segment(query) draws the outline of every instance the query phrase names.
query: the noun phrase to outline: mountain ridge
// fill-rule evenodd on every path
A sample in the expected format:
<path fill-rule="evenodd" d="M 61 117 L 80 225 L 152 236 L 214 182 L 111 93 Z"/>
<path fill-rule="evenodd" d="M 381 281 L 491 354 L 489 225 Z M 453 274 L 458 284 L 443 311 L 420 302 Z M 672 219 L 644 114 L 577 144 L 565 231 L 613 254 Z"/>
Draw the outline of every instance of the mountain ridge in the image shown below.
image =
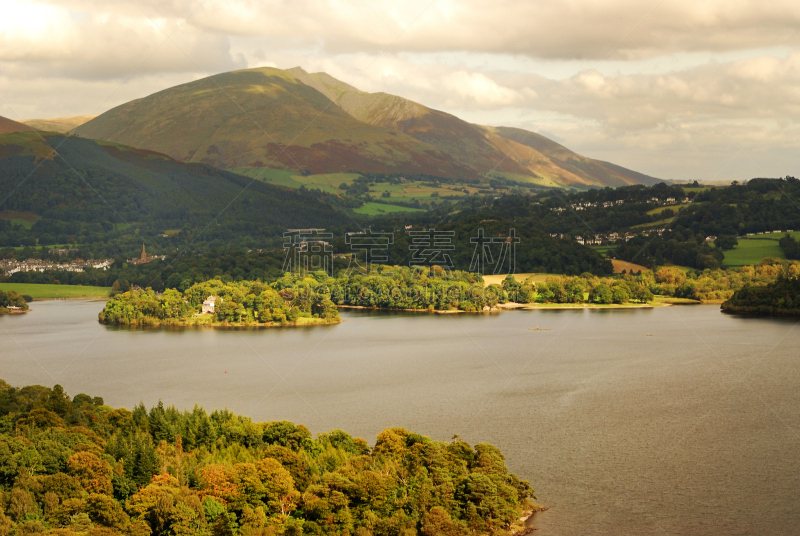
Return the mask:
<path fill-rule="evenodd" d="M 17 121 L 12 120 L 2 116 L 0 116 L 0 134 L 13 133 L 18 132 L 33 131 L 37 129 Z"/>
<path fill-rule="evenodd" d="M 299 67 L 285 70 L 266 67 L 224 73 L 172 87 L 118 106 L 72 130 L 77 135 L 157 151 L 182 161 L 207 163 L 223 169 L 250 167 L 284 169 L 307 173 L 359 172 L 364 173 L 419 174 L 479 181 L 499 176 L 519 182 L 549 186 L 582 188 L 657 183 L 661 180 L 612 164 L 584 157 L 539 134 L 510 127 L 491 127 L 471 124 L 456 116 L 395 95 L 365 92 L 325 73 L 309 73 Z"/>

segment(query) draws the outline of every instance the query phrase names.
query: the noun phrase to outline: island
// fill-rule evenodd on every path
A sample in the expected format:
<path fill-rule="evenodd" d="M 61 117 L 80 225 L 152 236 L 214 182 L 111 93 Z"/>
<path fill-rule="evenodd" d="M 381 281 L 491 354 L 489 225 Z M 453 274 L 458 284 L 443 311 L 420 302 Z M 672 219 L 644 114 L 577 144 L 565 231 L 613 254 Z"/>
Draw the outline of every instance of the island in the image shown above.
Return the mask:
<path fill-rule="evenodd" d="M 229 327 L 242 326 L 253 327 L 292 326 L 337 323 L 341 321 L 336 305 L 326 296 L 315 294 L 314 299 L 303 300 L 301 296 L 256 281 L 224 282 L 218 278 L 201 283 L 196 283 L 182 292 L 175 289 L 167 289 L 163 292 L 156 292 L 151 289 L 136 288 L 117 294 L 110 299 L 98 316 L 99 321 L 104 324 L 139 326 L 190 326 Z M 308 288 L 301 279 L 297 279 L 297 289 Z"/>
<path fill-rule="evenodd" d="M 131 410 L 107 406 L 102 398 L 81 393 L 70 398 L 59 384 L 51 388 L 38 385 L 15 388 L 0 379 L 0 531 L 4 534 L 29 534 L 71 536 L 167 536 L 171 535 L 308 536 L 458 536 L 468 534 L 516 535 L 528 533 L 523 521 L 537 509 L 530 483 L 509 472 L 499 448 L 487 443 L 469 444 L 456 436 L 443 442 L 397 427 L 382 430 L 371 448 L 366 441 L 337 429 L 313 436 L 305 426 L 287 421 L 257 422 L 224 409 L 209 412 L 198 406 L 186 411 L 160 403 L 148 409 L 141 402 Z"/>
<path fill-rule="evenodd" d="M 604 277 L 587 274 L 571 276 L 524 274 L 484 277 L 477 273 L 445 270 L 439 267 L 408 267 L 381 265 L 369 274 L 342 271 L 333 277 L 322 271 L 299 274 L 286 274 L 272 282 L 211 279 L 158 292 L 151 289 L 134 287 L 122 292 L 115 283 L 116 292 L 99 314 L 100 323 L 136 326 L 278 327 L 336 324 L 342 320 L 337 309 L 348 308 L 443 313 L 489 313 L 515 309 L 644 308 L 681 304 L 726 303 L 725 310 L 730 311 L 747 290 L 780 283 L 782 274 L 795 279 L 800 271 L 800 262 L 767 259 L 756 266 L 748 266 L 735 270 L 708 270 L 689 274 L 677 267 L 663 267 L 658 270 Z M 779 308 L 789 310 L 799 302 L 795 299 L 779 303 Z"/>

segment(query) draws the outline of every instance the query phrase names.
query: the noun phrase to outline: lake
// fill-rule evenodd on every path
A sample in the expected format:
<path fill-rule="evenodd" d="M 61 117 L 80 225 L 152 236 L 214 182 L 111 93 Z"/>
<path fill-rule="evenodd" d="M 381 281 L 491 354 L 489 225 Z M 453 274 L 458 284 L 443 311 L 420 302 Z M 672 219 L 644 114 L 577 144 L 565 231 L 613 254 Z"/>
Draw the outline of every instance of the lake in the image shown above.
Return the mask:
<path fill-rule="evenodd" d="M 489 442 L 501 448 L 512 471 L 531 481 L 540 503 L 551 508 L 534 519 L 540 535 L 614 534 L 800 534 L 800 331 L 796 320 L 733 317 L 721 314 L 717 305 L 628 310 L 511 311 L 493 315 L 441 315 L 347 311 L 342 325 L 252 330 L 132 330 L 102 326 L 95 320 L 104 303 L 95 301 L 35 301 L 29 314 L 0 318 L 0 377 L 15 386 L 61 383 L 72 397 L 80 392 L 103 397 L 108 405 L 131 408 L 135 403 L 155 404 L 159 399 L 185 409 L 199 403 L 207 409 L 227 408 L 258 420 L 286 419 L 307 425 L 314 433 L 339 428 L 373 442 L 378 431 L 398 425 L 443 441 L 457 434 L 470 443 Z"/>

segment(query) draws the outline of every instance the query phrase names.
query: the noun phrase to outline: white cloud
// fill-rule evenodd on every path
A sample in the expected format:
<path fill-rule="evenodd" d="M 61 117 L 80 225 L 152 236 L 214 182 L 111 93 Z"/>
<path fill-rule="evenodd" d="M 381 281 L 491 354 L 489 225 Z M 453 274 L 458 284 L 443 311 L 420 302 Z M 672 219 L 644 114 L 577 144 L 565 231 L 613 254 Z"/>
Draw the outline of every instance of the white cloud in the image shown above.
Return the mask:
<path fill-rule="evenodd" d="M 89 114 L 210 73 L 255 66 L 302 67 L 310 71 L 324 71 L 364 90 L 394 93 L 479 123 L 516 125 L 551 132 L 570 148 L 659 176 L 689 175 L 699 179 L 716 173 L 736 152 L 739 165 L 726 167 L 727 172 L 748 175 L 799 173 L 796 154 L 800 102 L 800 3 L 795 0 L 672 0 L 668 2 L 632 0 L 570 0 L 565 2 L 502 0 L 385 0 L 379 3 L 356 0 L 134 0 L 123 2 L 88 0 L 0 0 L 0 114 L 14 118 Z"/>

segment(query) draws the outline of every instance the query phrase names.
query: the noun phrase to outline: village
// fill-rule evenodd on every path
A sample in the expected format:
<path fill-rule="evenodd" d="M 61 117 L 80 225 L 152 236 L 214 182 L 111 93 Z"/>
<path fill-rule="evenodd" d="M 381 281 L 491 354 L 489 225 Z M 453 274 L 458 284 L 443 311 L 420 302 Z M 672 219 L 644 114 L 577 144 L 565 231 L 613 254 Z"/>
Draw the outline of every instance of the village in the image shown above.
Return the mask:
<path fill-rule="evenodd" d="M 570 208 L 576 211 L 586 210 L 592 208 L 609 208 L 617 205 L 621 205 L 625 204 L 625 200 L 621 200 L 598 202 L 593 202 L 573 203 L 569 205 Z M 657 197 L 653 197 L 645 202 L 652 203 L 659 206 L 664 205 L 688 204 L 692 202 L 692 198 L 686 197 L 680 200 L 674 197 L 669 197 L 663 200 Z M 550 209 L 551 211 L 559 213 L 563 212 L 567 209 L 564 207 L 555 207 Z"/>
<path fill-rule="evenodd" d="M 83 272 L 87 268 L 106 270 L 114 263 L 114 259 L 106 259 L 88 260 L 78 259 L 68 262 L 61 263 L 45 260 L 31 258 L 26 260 L 8 259 L 0 259 L 0 270 L 8 276 L 18 272 L 37 272 L 54 271 Z"/>

